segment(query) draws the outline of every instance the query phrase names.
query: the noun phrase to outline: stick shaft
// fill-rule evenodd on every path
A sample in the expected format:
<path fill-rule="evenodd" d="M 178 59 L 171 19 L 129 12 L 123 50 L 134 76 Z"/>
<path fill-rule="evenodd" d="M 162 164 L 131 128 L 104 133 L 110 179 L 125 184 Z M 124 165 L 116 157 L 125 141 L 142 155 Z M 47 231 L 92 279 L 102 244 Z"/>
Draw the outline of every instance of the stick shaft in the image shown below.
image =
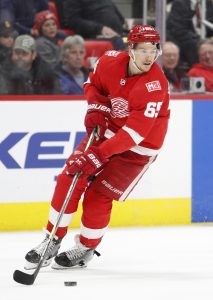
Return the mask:
<path fill-rule="evenodd" d="M 48 249 L 50 244 L 53 239 L 60 224 L 61 219 L 66 209 L 70 199 L 72 195 L 81 173 L 80 172 L 76 174 L 75 174 L 73 178 L 73 180 L 68 191 L 65 199 L 56 221 L 49 236 L 49 240 L 43 251 L 39 262 L 33 274 L 28 274 L 18 270 L 15 271 L 13 276 L 14 280 L 20 283 L 25 284 L 33 284 L 41 268 L 43 263 L 45 260 Z M 87 143 L 84 151 L 86 151 L 92 143 L 93 140 L 97 132 L 97 128 L 95 127 L 92 132 Z"/>
<path fill-rule="evenodd" d="M 35 270 L 34 274 L 37 274 L 34 276 L 36 276 L 40 269 L 45 259 L 46 254 L 50 244 L 54 237 L 58 228 L 62 217 L 66 209 L 70 199 L 72 195 L 81 173 L 79 172 L 74 175 L 72 183 L 68 191 L 65 199 L 61 209 L 58 216 L 56 223 L 54 225 L 49 237 L 49 241 L 46 246 L 41 256 L 41 258 L 36 270 Z M 84 151 L 86 151 L 92 143 L 93 140 L 96 133 L 96 128 L 94 128 L 91 134 L 87 143 Z"/>

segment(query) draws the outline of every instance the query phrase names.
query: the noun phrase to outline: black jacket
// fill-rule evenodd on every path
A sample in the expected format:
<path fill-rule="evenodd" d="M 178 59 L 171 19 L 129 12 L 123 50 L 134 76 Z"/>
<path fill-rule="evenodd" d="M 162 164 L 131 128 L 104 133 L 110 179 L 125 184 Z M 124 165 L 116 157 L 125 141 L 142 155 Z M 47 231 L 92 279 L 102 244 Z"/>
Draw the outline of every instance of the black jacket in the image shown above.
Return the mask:
<path fill-rule="evenodd" d="M 207 0 L 206 5 L 206 19 L 213 24 L 213 1 L 211 0 Z M 206 26 L 206 36 L 208 37 L 212 37 L 213 35 L 213 29 L 207 28 Z"/>
<path fill-rule="evenodd" d="M 64 0 L 64 15 L 66 28 L 73 29 L 76 33 L 81 35 L 85 38 L 94 38 L 101 33 L 103 26 L 107 26 L 111 28 L 120 34 L 122 34 L 123 30 L 122 27 L 124 23 L 124 19 L 123 17 L 111 0 Z"/>
<path fill-rule="evenodd" d="M 191 1 L 189 0 L 174 0 L 172 6 L 170 14 L 168 15 L 167 22 L 167 40 L 172 40 L 175 42 L 180 45 L 180 43 L 185 42 L 185 41 L 190 42 L 190 40 L 197 40 L 200 38 L 199 37 L 195 30 L 192 19 L 195 14 L 195 11 L 191 9 Z"/>
<path fill-rule="evenodd" d="M 2 45 L 0 45 L 0 65 L 8 58 L 11 53 L 11 48 L 6 47 Z"/>
<path fill-rule="evenodd" d="M 35 14 L 43 10 L 47 10 L 49 9 L 48 2 L 47 0 L 0 0 L 0 19 L 3 20 L 10 20 L 13 25 L 16 31 L 20 34 L 30 34 L 30 31 L 34 24 L 34 20 Z"/>
<path fill-rule="evenodd" d="M 8 59 L 2 64 L 0 80 L 0 94 L 9 94 L 16 95 L 21 94 L 25 95 L 36 94 L 60 94 L 59 83 L 58 79 L 56 75 L 53 71 L 49 64 L 44 61 L 38 56 L 33 63 L 31 71 L 27 72 L 21 70 L 14 65 L 10 58 Z"/>

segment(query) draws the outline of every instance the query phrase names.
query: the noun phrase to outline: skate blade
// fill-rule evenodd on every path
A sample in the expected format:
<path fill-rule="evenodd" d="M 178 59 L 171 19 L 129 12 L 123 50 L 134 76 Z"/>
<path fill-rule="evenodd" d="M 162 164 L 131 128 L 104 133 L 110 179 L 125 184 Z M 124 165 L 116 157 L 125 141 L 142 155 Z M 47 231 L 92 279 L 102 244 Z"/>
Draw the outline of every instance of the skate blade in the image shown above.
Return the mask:
<path fill-rule="evenodd" d="M 36 269 L 38 264 L 36 263 L 31 263 L 27 261 L 24 262 L 26 262 L 24 268 L 26 270 L 31 270 Z M 53 259 L 51 259 L 44 261 L 44 263 L 42 265 L 42 267 L 46 267 L 50 265 L 52 260 Z"/>
<path fill-rule="evenodd" d="M 75 269 L 79 269 L 86 268 L 87 266 L 86 264 L 82 265 L 79 265 L 68 267 L 63 266 L 59 265 L 55 262 L 54 262 L 51 266 L 52 269 L 57 270 L 64 270 Z"/>

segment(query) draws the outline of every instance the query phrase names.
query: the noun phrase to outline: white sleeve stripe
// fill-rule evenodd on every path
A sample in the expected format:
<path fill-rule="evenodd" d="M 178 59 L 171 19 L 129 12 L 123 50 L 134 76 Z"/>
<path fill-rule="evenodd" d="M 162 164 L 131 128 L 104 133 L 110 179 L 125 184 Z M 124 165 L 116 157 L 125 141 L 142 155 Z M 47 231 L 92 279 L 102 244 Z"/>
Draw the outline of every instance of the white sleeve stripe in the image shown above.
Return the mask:
<path fill-rule="evenodd" d="M 144 166 L 142 170 L 137 176 L 131 183 L 128 187 L 123 193 L 121 197 L 120 197 L 118 201 L 121 202 L 125 200 L 133 189 L 138 182 L 141 178 L 143 175 L 147 170 L 154 160 L 155 160 L 156 156 L 152 156 L 151 158 L 150 156 L 148 163 Z"/>
<path fill-rule="evenodd" d="M 161 150 L 161 149 L 156 150 L 154 149 L 148 148 L 141 146 L 137 145 L 133 147 L 130 150 L 140 155 L 153 156 L 158 155 Z M 108 139 L 109 139 L 115 135 L 115 133 L 108 129 L 105 132 L 104 136 Z"/>
<path fill-rule="evenodd" d="M 123 126 L 122 129 L 127 132 L 137 145 L 145 139 L 134 130 L 126 126 Z"/>

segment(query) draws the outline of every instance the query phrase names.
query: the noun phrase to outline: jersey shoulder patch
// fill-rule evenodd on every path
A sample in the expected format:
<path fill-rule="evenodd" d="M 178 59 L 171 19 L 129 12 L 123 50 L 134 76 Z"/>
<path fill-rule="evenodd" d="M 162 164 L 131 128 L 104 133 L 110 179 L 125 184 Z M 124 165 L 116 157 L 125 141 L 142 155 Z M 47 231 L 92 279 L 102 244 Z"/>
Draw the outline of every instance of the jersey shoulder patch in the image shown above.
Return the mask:
<path fill-rule="evenodd" d="M 162 88 L 159 80 L 154 80 L 156 81 L 152 81 L 145 84 L 148 91 L 148 92 L 152 92 L 157 90 L 161 90 Z"/>
<path fill-rule="evenodd" d="M 104 54 L 104 55 L 114 57 L 116 57 L 122 52 L 114 50 L 108 50 L 110 51 L 106 51 Z"/>

